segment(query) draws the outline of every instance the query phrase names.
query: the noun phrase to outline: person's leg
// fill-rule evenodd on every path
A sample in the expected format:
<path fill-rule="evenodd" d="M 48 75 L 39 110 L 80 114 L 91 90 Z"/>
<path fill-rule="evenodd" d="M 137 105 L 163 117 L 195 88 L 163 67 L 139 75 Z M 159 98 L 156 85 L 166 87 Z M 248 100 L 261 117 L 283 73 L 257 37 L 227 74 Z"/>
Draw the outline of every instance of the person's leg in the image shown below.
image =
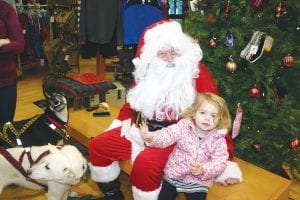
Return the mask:
<path fill-rule="evenodd" d="M 131 155 L 131 143 L 126 138 L 120 137 L 120 133 L 121 127 L 113 129 L 103 133 L 92 139 L 89 145 L 89 155 L 90 163 L 89 163 L 91 174 L 92 179 L 96 182 L 99 188 L 105 195 L 104 199 L 119 200 L 123 200 L 124 196 L 120 190 L 120 183 L 118 179 L 120 173 L 119 160 L 129 160 Z"/>
<path fill-rule="evenodd" d="M 0 88 L 0 124 L 10 121 L 13 121 L 14 116 L 16 107 L 17 91 L 17 86 L 15 85 L 11 85 L 13 86 L 8 86 Z"/>
<path fill-rule="evenodd" d="M 156 200 L 158 197 L 160 189 L 163 171 L 165 165 L 169 155 L 173 151 L 174 145 L 163 149 L 146 147 L 136 158 L 133 164 L 131 175 L 131 180 L 132 186 L 133 196 L 135 200 Z"/>
<path fill-rule="evenodd" d="M 194 193 L 184 193 L 187 200 L 206 200 L 207 196 L 207 193 L 205 192 L 196 192 Z"/>
<path fill-rule="evenodd" d="M 158 200 L 176 200 L 177 192 L 176 187 L 175 187 L 168 182 L 164 180 L 162 184 L 162 186 L 161 190 L 159 194 Z"/>

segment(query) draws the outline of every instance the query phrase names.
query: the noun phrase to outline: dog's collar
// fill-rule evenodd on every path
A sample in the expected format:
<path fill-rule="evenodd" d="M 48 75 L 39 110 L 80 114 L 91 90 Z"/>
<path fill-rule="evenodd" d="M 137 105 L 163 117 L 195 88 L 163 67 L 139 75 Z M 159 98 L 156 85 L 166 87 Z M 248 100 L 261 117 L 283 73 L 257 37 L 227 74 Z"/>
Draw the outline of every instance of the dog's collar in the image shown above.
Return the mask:
<path fill-rule="evenodd" d="M 53 124 L 57 127 L 61 129 L 66 129 L 65 123 L 61 123 L 54 119 L 49 115 L 47 115 L 47 120 L 48 118 L 49 122 Z"/>
<path fill-rule="evenodd" d="M 53 131 L 60 135 L 63 139 L 68 140 L 70 139 L 70 137 L 67 133 L 66 128 L 66 123 L 65 123 L 61 120 L 58 118 L 54 116 L 52 116 L 48 113 L 42 117 L 42 119 L 46 125 L 50 127 Z"/>
<path fill-rule="evenodd" d="M 25 170 L 22 166 L 23 159 L 25 154 L 27 154 L 28 159 L 30 163 L 30 167 L 32 167 L 32 165 L 36 163 L 40 160 L 45 156 L 51 153 L 50 152 L 49 150 L 43 152 L 34 162 L 31 155 L 30 148 L 25 148 L 20 157 L 18 162 L 5 148 L 1 147 L 0 148 L 0 152 L 6 159 L 6 160 L 10 162 L 12 166 L 14 166 L 26 179 L 27 180 L 38 185 L 42 187 L 47 191 L 48 189 L 47 185 L 42 184 L 31 178 L 30 178 Z"/>
<path fill-rule="evenodd" d="M 64 121 L 59 118 L 51 109 L 47 108 L 46 107 L 45 113 L 47 118 L 51 120 L 51 123 L 55 122 L 53 123 L 55 123 L 57 127 L 61 128 L 65 128 L 65 127 L 67 123 L 67 122 Z"/>
<path fill-rule="evenodd" d="M 45 122 L 52 130 L 58 134 L 64 139 L 68 141 L 70 138 L 70 137 L 67 132 L 65 128 L 65 127 L 62 129 L 58 128 L 55 124 L 51 123 L 49 123 L 49 122 L 45 120 Z"/>

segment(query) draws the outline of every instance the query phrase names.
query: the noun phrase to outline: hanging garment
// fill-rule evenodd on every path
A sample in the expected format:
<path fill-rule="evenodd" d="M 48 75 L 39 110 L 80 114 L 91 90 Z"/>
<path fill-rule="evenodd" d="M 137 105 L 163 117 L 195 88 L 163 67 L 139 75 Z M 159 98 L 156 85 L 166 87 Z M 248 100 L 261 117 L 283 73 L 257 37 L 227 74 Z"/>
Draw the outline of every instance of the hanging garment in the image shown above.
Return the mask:
<path fill-rule="evenodd" d="M 120 39 L 122 31 L 121 14 L 121 4 L 119 0 L 82 0 L 81 3 L 80 13 L 79 32 L 79 43 L 84 43 L 88 41 L 98 44 L 106 44 L 111 42 L 113 38 L 114 33 L 117 33 L 118 37 L 118 43 L 122 45 L 122 40 Z"/>
<path fill-rule="evenodd" d="M 123 6 L 122 4 L 123 12 L 123 18 L 124 40 L 124 45 L 131 45 L 136 46 L 138 43 L 140 37 L 144 31 L 146 27 L 154 23 L 163 19 L 162 4 L 161 0 L 147 0 L 143 2 L 143 0 L 123 0 Z"/>
<path fill-rule="evenodd" d="M 121 2 L 118 0 L 81 0 L 80 14 L 79 31 L 78 42 L 82 44 L 81 53 L 83 58 L 95 57 L 97 53 L 101 54 L 105 57 L 116 55 L 117 51 L 117 45 L 123 45 L 123 41 L 122 37 L 123 31 L 122 32 L 121 7 Z"/>

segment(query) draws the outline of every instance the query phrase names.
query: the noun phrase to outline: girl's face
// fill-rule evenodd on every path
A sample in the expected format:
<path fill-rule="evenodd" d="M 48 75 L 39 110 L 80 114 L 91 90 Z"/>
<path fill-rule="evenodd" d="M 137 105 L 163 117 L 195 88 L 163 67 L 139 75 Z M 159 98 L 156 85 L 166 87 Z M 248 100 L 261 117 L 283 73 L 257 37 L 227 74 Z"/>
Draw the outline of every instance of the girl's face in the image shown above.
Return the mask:
<path fill-rule="evenodd" d="M 195 115 L 195 121 L 196 127 L 202 131 L 207 132 L 215 128 L 216 128 L 217 125 L 219 120 L 218 112 L 218 108 L 214 105 L 205 101 L 204 101 L 202 105 L 199 108 Z"/>

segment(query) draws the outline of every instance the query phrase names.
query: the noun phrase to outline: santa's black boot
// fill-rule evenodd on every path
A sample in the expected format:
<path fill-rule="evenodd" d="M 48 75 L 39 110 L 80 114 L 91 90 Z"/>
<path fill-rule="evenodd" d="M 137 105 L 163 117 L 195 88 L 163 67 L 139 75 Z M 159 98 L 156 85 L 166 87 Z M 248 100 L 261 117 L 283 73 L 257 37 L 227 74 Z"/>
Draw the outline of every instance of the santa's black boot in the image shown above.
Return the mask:
<path fill-rule="evenodd" d="M 123 194 L 120 189 L 120 183 L 118 179 L 116 179 L 110 182 L 104 183 L 97 182 L 97 184 L 101 192 L 104 193 L 105 196 L 99 199 L 102 200 L 123 200 L 125 199 Z"/>

